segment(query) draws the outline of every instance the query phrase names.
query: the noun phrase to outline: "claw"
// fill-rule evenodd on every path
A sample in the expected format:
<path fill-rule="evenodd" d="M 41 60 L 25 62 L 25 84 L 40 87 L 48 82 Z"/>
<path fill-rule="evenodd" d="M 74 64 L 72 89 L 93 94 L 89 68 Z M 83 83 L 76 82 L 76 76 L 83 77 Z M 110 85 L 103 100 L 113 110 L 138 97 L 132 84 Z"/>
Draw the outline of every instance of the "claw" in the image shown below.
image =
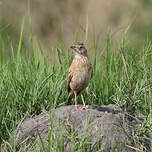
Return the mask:
<path fill-rule="evenodd" d="M 88 105 L 84 105 L 79 109 L 84 110 L 86 110 L 90 107 Z"/>

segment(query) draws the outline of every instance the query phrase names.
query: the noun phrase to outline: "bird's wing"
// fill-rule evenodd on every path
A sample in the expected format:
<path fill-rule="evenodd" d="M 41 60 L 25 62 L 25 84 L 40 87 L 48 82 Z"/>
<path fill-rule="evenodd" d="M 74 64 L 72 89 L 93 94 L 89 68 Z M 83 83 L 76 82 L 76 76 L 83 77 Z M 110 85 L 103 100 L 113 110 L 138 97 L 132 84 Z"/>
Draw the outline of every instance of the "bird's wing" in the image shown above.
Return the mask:
<path fill-rule="evenodd" d="M 67 81 L 67 88 L 69 93 L 71 89 L 70 87 L 70 83 L 73 76 L 72 71 L 69 71 Z"/>

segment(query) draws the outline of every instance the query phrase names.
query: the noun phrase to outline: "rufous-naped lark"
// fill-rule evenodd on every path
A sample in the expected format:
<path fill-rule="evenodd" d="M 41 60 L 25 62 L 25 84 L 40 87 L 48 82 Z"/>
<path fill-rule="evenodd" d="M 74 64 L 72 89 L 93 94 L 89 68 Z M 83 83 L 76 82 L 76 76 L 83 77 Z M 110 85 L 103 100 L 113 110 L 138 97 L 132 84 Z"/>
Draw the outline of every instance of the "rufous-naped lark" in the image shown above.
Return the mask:
<path fill-rule="evenodd" d="M 68 105 L 71 104 L 71 101 L 74 96 L 75 100 L 75 105 L 77 110 L 77 96 L 80 94 L 83 102 L 83 108 L 86 108 L 85 102 L 83 97 L 82 93 L 84 90 L 88 85 L 91 79 L 93 72 L 93 68 L 91 63 L 89 59 L 87 54 L 87 50 L 84 45 L 83 43 L 78 43 L 76 44 L 71 46 L 71 47 L 74 51 L 74 58 L 69 70 L 68 74 L 67 83 L 68 93 L 69 91 L 68 100 Z"/>

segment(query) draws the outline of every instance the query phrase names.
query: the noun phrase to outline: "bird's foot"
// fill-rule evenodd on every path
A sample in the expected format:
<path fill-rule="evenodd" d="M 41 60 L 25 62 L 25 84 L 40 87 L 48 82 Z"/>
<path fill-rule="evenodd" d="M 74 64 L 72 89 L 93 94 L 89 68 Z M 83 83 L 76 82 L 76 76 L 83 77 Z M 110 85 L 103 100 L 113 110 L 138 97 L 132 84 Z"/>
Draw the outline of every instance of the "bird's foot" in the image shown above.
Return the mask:
<path fill-rule="evenodd" d="M 84 105 L 79 109 L 82 110 L 86 110 L 90 107 L 88 105 Z"/>
<path fill-rule="evenodd" d="M 74 107 L 73 113 L 80 111 L 80 107 L 79 109 L 78 105 L 75 105 L 75 109 Z"/>
<path fill-rule="evenodd" d="M 90 107 L 87 105 L 79 106 L 78 108 L 78 105 L 75 105 L 75 107 L 73 113 L 76 112 L 83 110 L 86 110 Z"/>

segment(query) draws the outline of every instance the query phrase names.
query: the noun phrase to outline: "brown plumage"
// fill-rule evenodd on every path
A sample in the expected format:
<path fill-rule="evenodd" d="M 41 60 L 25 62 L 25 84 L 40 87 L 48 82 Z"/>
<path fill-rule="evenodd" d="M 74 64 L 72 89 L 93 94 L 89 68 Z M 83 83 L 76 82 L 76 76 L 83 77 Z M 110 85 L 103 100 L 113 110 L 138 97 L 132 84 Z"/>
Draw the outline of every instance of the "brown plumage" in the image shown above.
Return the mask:
<path fill-rule="evenodd" d="M 84 100 L 82 94 L 83 90 L 87 87 L 91 79 L 93 71 L 92 65 L 88 57 L 86 48 L 84 46 L 82 43 L 77 43 L 79 44 L 73 45 L 70 47 L 74 50 L 75 56 L 69 70 L 67 81 L 67 88 L 69 93 L 68 100 L 67 104 L 72 104 L 71 101 L 74 96 L 75 98 L 75 104 L 77 107 L 77 96 L 80 95 L 81 95 L 83 102 L 84 107 L 85 105 Z"/>

